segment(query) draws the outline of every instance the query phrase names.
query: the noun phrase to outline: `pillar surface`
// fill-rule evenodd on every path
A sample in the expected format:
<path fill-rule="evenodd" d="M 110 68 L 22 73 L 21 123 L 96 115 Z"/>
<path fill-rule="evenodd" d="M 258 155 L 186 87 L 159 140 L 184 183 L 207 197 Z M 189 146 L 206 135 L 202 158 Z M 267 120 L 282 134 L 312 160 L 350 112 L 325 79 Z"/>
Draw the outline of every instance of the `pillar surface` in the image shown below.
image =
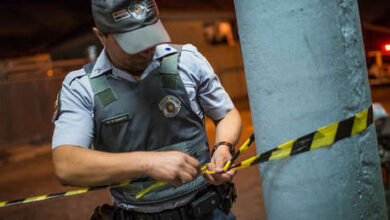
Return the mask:
<path fill-rule="evenodd" d="M 352 116 L 368 107 L 371 103 L 357 2 L 352 0 L 235 0 L 235 4 L 249 97 L 258 154 L 281 144 L 314 131 L 319 128 Z M 342 140 L 331 146 L 293 156 L 289 158 L 262 164 L 260 168 L 267 220 L 295 219 L 300 220 L 318 220 L 341 219 L 346 220 L 387 219 L 386 209 L 378 155 L 375 129 L 372 124 L 363 132 Z"/>

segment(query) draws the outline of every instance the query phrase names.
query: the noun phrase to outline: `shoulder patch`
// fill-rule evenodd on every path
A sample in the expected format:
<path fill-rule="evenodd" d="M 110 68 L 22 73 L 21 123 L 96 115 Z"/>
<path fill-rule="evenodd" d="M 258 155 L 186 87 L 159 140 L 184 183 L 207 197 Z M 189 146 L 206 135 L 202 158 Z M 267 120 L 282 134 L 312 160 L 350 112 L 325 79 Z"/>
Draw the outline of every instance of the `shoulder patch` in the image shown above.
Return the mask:
<path fill-rule="evenodd" d="M 59 114 L 60 110 L 60 105 L 61 105 L 60 101 L 60 97 L 61 89 L 57 94 L 55 103 L 54 104 L 54 112 L 52 118 L 52 122 L 53 122 L 58 119 Z"/>
<path fill-rule="evenodd" d="M 86 74 L 84 70 L 82 69 L 78 69 L 80 70 L 73 71 L 67 74 L 64 80 L 64 84 L 65 83 L 69 85 L 75 80 L 75 79 L 80 78 L 84 76 L 86 76 Z"/>

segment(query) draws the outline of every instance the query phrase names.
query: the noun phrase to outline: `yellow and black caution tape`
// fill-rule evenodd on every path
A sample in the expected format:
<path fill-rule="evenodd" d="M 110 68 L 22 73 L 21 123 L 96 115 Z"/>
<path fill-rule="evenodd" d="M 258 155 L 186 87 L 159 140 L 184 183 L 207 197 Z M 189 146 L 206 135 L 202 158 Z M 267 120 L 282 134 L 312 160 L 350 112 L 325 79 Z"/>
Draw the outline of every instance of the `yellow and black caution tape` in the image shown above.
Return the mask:
<path fill-rule="evenodd" d="M 368 126 L 372 124 L 374 120 L 372 106 L 345 120 L 331 124 L 299 138 L 285 143 L 275 148 L 245 160 L 237 164 L 233 164 L 236 159 L 247 150 L 250 145 L 254 140 L 254 135 L 252 134 L 250 138 L 248 138 L 232 158 L 225 166 L 223 170 L 227 171 L 231 169 L 240 169 L 268 161 L 280 159 L 331 145 L 338 141 L 364 131 Z M 31 197 L 24 199 L 0 202 L 0 207 L 3 207 L 17 204 L 28 203 L 36 201 L 46 200 L 52 198 L 68 196 L 85 193 L 106 188 L 112 188 L 125 186 L 132 183 L 145 181 L 145 178 L 137 178 L 139 179 L 125 181 L 119 184 L 91 187 L 67 192 Z M 166 182 L 159 181 L 136 196 L 140 198 L 154 189 L 167 184 Z M 201 173 L 215 173 L 215 172 L 207 170 L 207 164 L 201 168 Z"/>
<path fill-rule="evenodd" d="M 241 163 L 232 165 L 227 169 L 242 169 L 257 164 L 273 160 L 277 160 L 308 151 L 332 145 L 338 141 L 364 131 L 368 126 L 372 124 L 374 120 L 372 106 L 345 120 L 331 124 L 299 138 L 285 143 L 275 148 L 250 158 L 241 162 Z"/>
<path fill-rule="evenodd" d="M 124 181 L 118 184 L 111 185 L 107 185 L 92 187 L 85 188 L 71 191 L 52 194 L 48 194 L 44 195 L 31 197 L 23 199 L 14 200 L 10 201 L 6 201 L 0 202 L 0 208 L 3 207 L 19 204 L 22 204 L 27 203 L 55 198 L 69 196 L 86 193 L 89 192 L 108 188 L 112 188 L 121 187 L 137 182 L 142 182 L 146 180 L 149 180 L 151 178 L 139 178 L 137 179 Z"/>
<path fill-rule="evenodd" d="M 268 161 L 281 159 L 308 151 L 331 145 L 338 141 L 363 131 L 374 121 L 372 106 L 345 120 L 331 124 L 299 138 L 294 140 L 289 141 L 275 148 L 255 156 L 236 164 L 232 164 L 238 157 L 240 155 L 245 152 L 254 140 L 254 135 L 252 134 L 250 138 L 248 138 L 235 154 L 230 161 L 227 162 L 223 169 L 225 171 L 232 169 L 240 169 Z M 168 184 L 160 181 L 141 192 L 136 197 L 140 198 L 154 189 L 166 184 Z M 215 171 L 207 171 L 207 164 L 201 168 L 201 172 L 215 174 Z"/>
<path fill-rule="evenodd" d="M 250 138 L 249 137 L 234 155 L 233 155 L 232 159 L 227 162 L 224 168 L 224 171 L 228 171 L 227 170 L 230 166 L 238 157 L 240 155 L 246 151 L 250 145 L 254 140 L 254 134 L 252 134 Z M 149 192 L 155 189 L 164 185 L 168 184 L 167 182 L 159 181 L 154 184 L 137 194 L 136 198 L 138 199 L 142 197 Z M 207 170 L 208 166 L 208 164 L 206 164 L 201 168 L 201 172 L 203 173 L 207 173 L 216 174 L 214 173 L 216 172 Z"/>

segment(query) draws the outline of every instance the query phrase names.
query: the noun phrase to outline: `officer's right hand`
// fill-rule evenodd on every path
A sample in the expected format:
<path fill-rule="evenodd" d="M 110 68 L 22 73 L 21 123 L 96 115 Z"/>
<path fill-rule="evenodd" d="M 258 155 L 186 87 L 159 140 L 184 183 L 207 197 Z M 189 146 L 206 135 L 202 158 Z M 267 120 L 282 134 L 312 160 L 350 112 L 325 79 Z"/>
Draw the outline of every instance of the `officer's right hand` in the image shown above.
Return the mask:
<path fill-rule="evenodd" d="M 176 151 L 168 151 L 166 152 L 149 152 L 145 162 L 144 168 L 144 172 L 149 176 L 156 180 L 168 182 L 169 183 L 176 187 L 180 186 L 193 180 L 200 174 L 200 164 L 198 160 L 184 153 Z"/>

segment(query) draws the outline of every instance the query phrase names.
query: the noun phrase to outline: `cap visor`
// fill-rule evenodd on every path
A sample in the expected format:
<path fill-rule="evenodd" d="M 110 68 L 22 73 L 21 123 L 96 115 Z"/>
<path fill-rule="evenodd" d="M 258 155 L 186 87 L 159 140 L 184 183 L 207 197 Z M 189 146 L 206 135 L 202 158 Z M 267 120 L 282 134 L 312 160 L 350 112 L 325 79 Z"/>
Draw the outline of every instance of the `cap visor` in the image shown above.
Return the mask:
<path fill-rule="evenodd" d="M 156 23 L 139 28 L 135 30 L 123 33 L 114 33 L 113 35 L 116 40 L 120 46 L 126 53 L 131 54 L 135 54 L 141 51 L 156 45 L 163 43 L 170 42 L 170 38 L 167 32 L 159 19 Z"/>

